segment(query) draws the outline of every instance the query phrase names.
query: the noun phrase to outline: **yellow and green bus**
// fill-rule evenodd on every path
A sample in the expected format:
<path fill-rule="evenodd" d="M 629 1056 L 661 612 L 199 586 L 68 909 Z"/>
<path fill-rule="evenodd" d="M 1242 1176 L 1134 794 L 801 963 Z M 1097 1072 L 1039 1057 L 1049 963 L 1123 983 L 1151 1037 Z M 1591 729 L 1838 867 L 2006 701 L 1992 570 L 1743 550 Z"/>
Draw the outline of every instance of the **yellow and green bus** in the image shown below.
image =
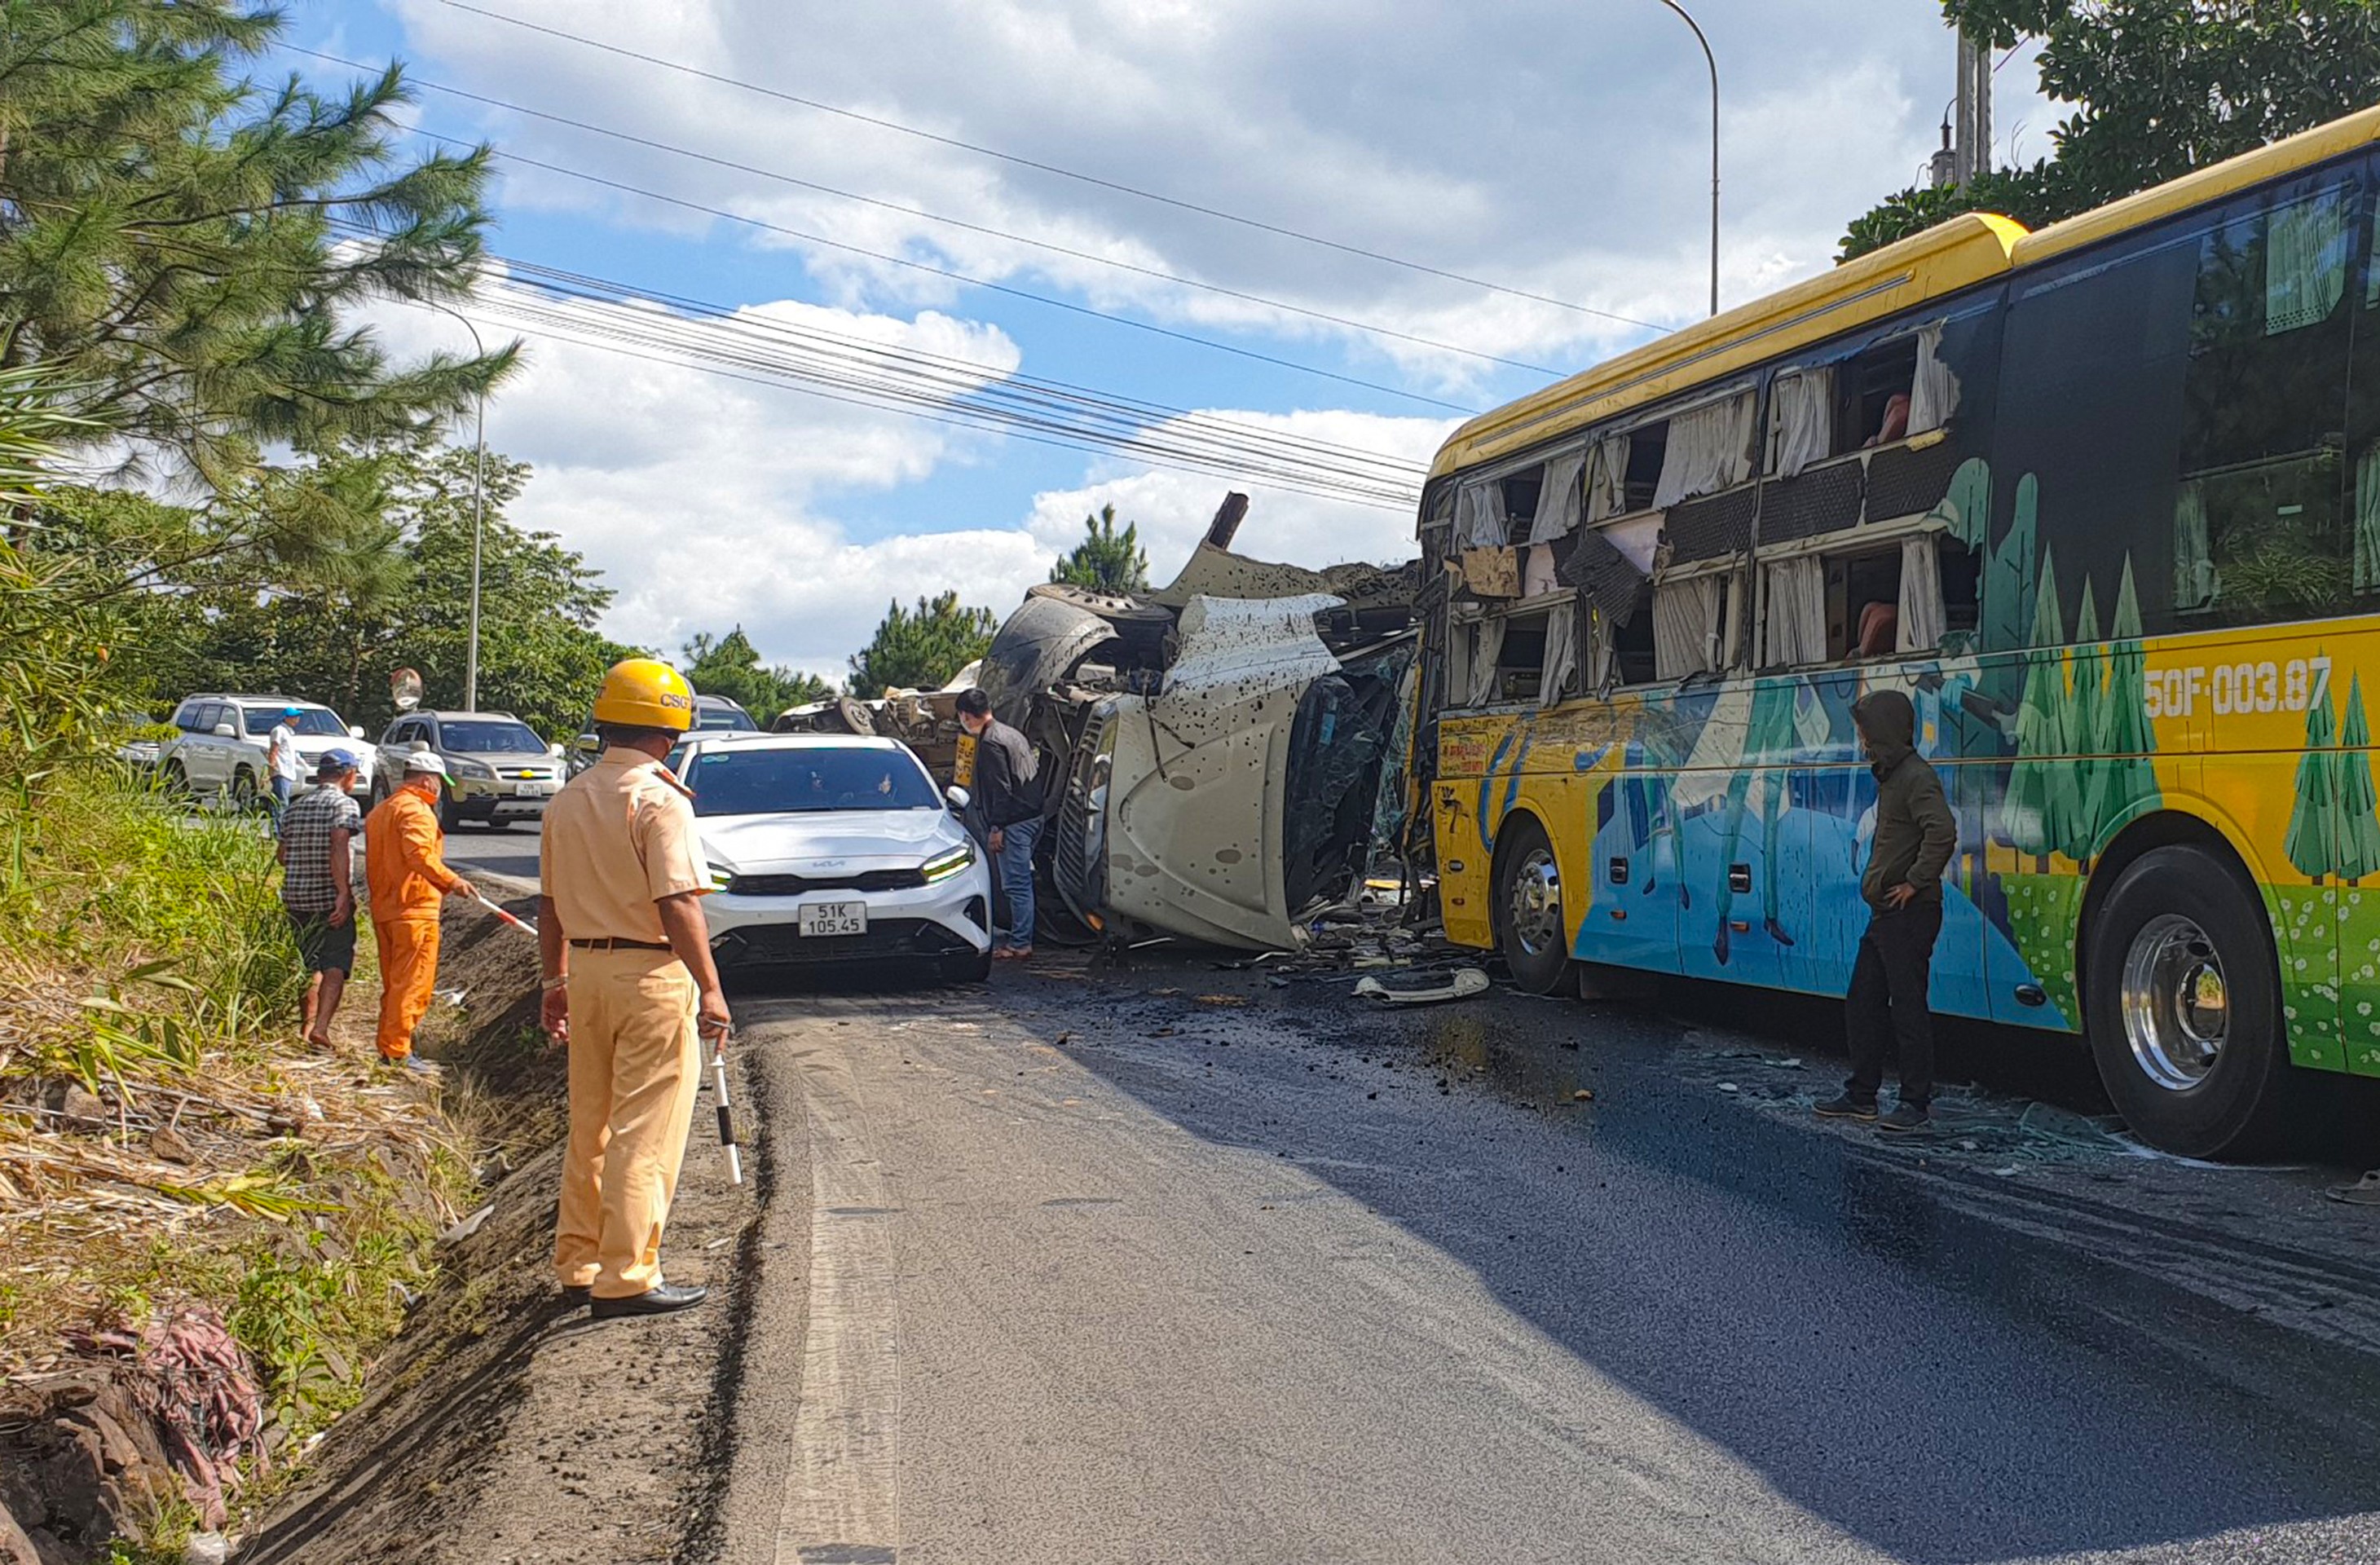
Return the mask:
<path fill-rule="evenodd" d="M 2374 786 L 2370 704 L 2380 698 L 2380 108 L 2041 230 L 1971 214 L 1617 358 L 1465 424 L 1439 453 L 1419 516 L 1427 582 L 1415 805 L 1427 810 L 1446 933 L 1456 943 L 1500 951 L 1519 982 L 1540 992 L 1631 969 L 1840 996 L 1866 915 L 1856 890 L 1875 800 L 1849 710 L 1870 689 L 1906 691 L 1961 819 L 1931 991 L 1938 1012 L 2085 1035 L 2110 1096 L 2143 1139 L 2183 1154 L 2240 1156 L 2284 1138 L 2320 1108 L 2330 1072 L 2380 1076 L 2380 801 Z"/>

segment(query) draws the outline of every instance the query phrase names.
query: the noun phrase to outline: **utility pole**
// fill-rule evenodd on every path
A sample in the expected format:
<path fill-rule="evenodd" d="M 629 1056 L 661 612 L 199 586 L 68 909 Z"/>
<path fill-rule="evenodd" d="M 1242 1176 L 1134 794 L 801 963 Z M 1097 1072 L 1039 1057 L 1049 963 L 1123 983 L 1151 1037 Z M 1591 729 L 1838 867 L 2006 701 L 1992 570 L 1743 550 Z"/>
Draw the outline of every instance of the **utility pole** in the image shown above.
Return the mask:
<path fill-rule="evenodd" d="M 1954 132 L 1950 142 L 1952 184 L 1962 187 L 1991 171 L 1991 95 L 1993 69 L 1989 42 L 1961 30 L 1958 35 Z"/>
<path fill-rule="evenodd" d="M 463 710 L 477 712 L 477 689 L 480 656 L 483 538 L 485 438 L 484 434 L 485 392 L 482 387 L 476 398 L 471 585 L 470 588 Z M 460 321 L 470 334 L 478 358 L 485 359 L 484 343 L 474 323 L 457 310 L 431 299 L 421 301 Z"/>

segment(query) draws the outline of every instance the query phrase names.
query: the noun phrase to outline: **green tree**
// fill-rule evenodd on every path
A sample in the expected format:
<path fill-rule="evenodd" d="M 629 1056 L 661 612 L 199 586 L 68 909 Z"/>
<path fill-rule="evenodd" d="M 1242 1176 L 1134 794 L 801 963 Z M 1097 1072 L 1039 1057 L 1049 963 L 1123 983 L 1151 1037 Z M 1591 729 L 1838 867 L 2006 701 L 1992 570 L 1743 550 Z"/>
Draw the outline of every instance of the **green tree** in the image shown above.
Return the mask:
<path fill-rule="evenodd" d="M 2380 871 L 2380 796 L 2376 796 L 2369 751 L 2371 736 L 2359 673 L 2351 677 L 2338 755 L 2336 871 L 2350 883 Z"/>
<path fill-rule="evenodd" d="M 2001 806 L 2001 835 L 2015 848 L 2040 860 L 2044 874 L 2049 854 L 2062 843 L 2058 795 L 2068 746 L 2065 733 L 2067 693 L 2063 666 L 2063 630 L 2051 552 L 2043 548 L 2023 686 L 2015 723 L 2017 752 Z"/>
<path fill-rule="evenodd" d="M 1148 558 L 1137 539 L 1136 523 L 1126 523 L 1119 533 L 1114 505 L 1105 504 L 1097 516 L 1086 517 L 1086 538 L 1053 565 L 1049 579 L 1120 596 L 1148 590 Z"/>
<path fill-rule="evenodd" d="M 2064 721 L 2069 759 L 2060 767 L 2054 793 L 2058 800 L 2057 847 L 2079 864 L 2090 859 L 2095 851 L 2097 824 L 2087 803 L 2103 764 L 2097 751 L 2103 718 L 2106 659 L 2092 581 L 2084 577 L 2070 659 L 2070 691 Z"/>
<path fill-rule="evenodd" d="M 2369 105 L 2380 97 L 2380 5 L 2372 0 L 2235 0 L 2223 4 L 2177 4 L 2172 0 L 1942 0 L 1946 19 L 2005 49 L 2023 38 L 2040 39 L 2039 84 L 2044 95 L 2071 110 L 2050 132 L 2054 153 L 2031 167 L 1985 176 L 1960 191 L 1902 190 L 1852 224 L 1841 250 L 1846 259 L 1965 211 L 1998 211 L 2032 225 L 2069 216 Z"/>
<path fill-rule="evenodd" d="M 72 410 L 97 420 L 136 454 L 224 482 L 273 442 L 306 447 L 416 432 L 462 408 L 514 362 L 512 347 L 475 361 L 440 356 L 400 369 L 348 314 L 369 300 L 459 297 L 481 260 L 487 152 L 405 159 L 395 148 L 407 91 L 396 67 L 330 97 L 292 78 L 270 86 L 242 73 L 285 30 L 283 12 L 240 0 L 0 0 L 0 368 L 46 363 Z"/>
<path fill-rule="evenodd" d="M 819 676 L 783 665 L 765 665 L 739 624 L 722 637 L 698 632 L 685 644 L 683 671 L 697 692 L 733 699 L 764 724 L 786 709 L 824 699 L 833 694 L 833 686 Z"/>
<path fill-rule="evenodd" d="M 2295 799 L 2285 834 L 2284 852 L 2290 863 L 2318 884 L 2338 867 L 2337 826 L 2338 764 L 2332 708 L 2326 691 L 2323 699 L 2309 702 L 2304 748 L 2295 777 Z"/>
<path fill-rule="evenodd" d="M 929 600 L 921 596 L 913 613 L 894 600 L 868 645 L 849 660 L 851 673 L 847 687 L 854 696 L 871 698 L 886 688 L 937 688 L 987 650 L 999 625 L 990 609 L 960 606 L 955 589 Z"/>
<path fill-rule="evenodd" d="M 2145 698 L 2145 655 L 2141 642 L 2142 627 L 2131 557 L 2127 553 L 2110 629 L 2116 643 L 2108 655 L 2106 693 L 2102 703 L 2085 807 L 2095 841 L 2105 839 L 2119 823 L 2156 806 L 2160 795 L 2151 757 L 2155 749 L 2154 728 L 2147 716 Z"/>

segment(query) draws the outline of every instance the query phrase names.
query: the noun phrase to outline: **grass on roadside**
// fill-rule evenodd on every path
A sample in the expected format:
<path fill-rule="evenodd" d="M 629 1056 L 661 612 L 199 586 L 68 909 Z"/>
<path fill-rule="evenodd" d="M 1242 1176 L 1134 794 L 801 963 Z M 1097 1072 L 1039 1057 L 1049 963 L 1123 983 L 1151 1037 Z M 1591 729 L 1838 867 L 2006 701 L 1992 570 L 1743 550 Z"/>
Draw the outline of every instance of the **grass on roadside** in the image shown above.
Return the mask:
<path fill-rule="evenodd" d="M 0 798 L 0 1376 L 39 1371 L 55 1353 L 61 1330 L 111 1316 L 136 1321 L 153 1309 L 186 1301 L 212 1306 L 259 1363 L 284 1437 L 300 1439 L 354 1401 L 367 1358 L 402 1322 L 405 1297 L 429 1284 L 431 1239 L 472 1196 L 469 1163 L 445 1126 L 411 1086 L 375 1081 L 364 1063 L 309 1051 L 294 1021 L 302 977 L 278 902 L 270 843 L 249 819 L 199 819 L 115 776 L 64 777 L 38 799 Z"/>

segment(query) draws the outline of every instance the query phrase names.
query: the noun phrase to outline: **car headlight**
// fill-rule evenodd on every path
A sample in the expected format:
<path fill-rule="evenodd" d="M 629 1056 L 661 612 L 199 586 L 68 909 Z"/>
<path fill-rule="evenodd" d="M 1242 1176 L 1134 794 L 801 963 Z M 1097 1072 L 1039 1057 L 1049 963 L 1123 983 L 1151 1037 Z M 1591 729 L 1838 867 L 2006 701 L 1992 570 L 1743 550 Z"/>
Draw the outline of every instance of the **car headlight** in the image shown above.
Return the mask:
<path fill-rule="evenodd" d="M 921 876 L 929 884 L 947 879 L 962 871 L 976 861 L 976 851 L 971 841 L 928 860 L 920 867 Z"/>
<path fill-rule="evenodd" d="M 484 781 L 492 781 L 495 775 L 493 770 L 486 764 L 458 758 L 450 758 L 447 763 L 450 773 L 455 777 Z"/>
<path fill-rule="evenodd" d="M 736 875 L 732 869 L 714 861 L 707 863 L 710 886 L 713 892 L 724 892 L 730 889 Z"/>

